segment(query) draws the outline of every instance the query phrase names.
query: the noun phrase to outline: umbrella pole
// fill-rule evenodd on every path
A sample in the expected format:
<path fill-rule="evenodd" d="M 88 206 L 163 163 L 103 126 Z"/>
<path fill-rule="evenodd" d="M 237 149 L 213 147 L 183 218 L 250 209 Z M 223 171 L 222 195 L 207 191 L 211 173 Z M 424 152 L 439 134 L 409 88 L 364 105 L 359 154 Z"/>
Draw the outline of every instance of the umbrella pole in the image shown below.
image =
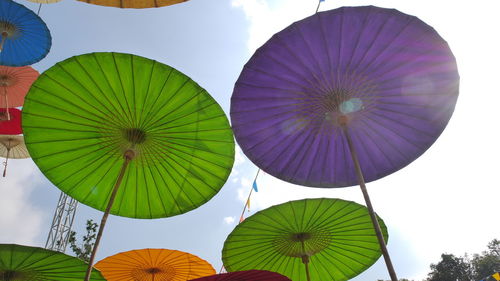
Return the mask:
<path fill-rule="evenodd" d="M 88 267 L 86 272 L 85 281 L 89 281 L 92 270 L 95 257 L 104 228 L 105 225 L 112 206 L 118 190 L 120 185 L 122 181 L 127 167 L 131 160 L 134 158 L 135 154 L 132 150 L 127 150 L 124 154 L 124 162 L 112 192 L 111 196 L 104 214 L 101 220 L 100 226 L 92 252 L 89 261 Z"/>
<path fill-rule="evenodd" d="M 309 269 L 308 263 L 309 265 L 309 256 L 305 253 L 305 249 L 304 240 L 302 239 L 300 239 L 302 247 L 302 250 L 304 254 L 302 256 L 302 262 L 304 263 L 306 271 L 306 275 L 307 281 L 311 281 Z"/>
<path fill-rule="evenodd" d="M 4 161 L 4 166 L 3 177 L 6 177 L 6 173 L 9 157 L 9 156 L 11 148 L 7 148 L 7 153 L 5 163 Z M 9 144 L 10 146 L 10 143 Z"/>
<path fill-rule="evenodd" d="M 11 120 L 10 115 L 9 109 L 8 98 L 7 93 L 6 86 L 3 86 L 4 92 L 5 103 L 5 107 L 7 119 L 7 121 L 10 121 Z"/>
<path fill-rule="evenodd" d="M 8 36 L 8 33 L 6 32 L 2 32 L 1 34 L 0 49 L 0 53 L 3 50 L 3 46 Z"/>
<path fill-rule="evenodd" d="M 392 281 L 398 281 L 394 268 L 391 261 L 389 253 L 386 246 L 385 240 L 382 234 L 382 232 L 375 213 L 373 208 L 371 202 L 369 195 L 367 191 L 363 175 L 361 170 L 356 151 L 355 150 L 350 136 L 348 130 L 346 126 L 343 126 L 343 128 L 347 141 L 356 172 L 359 182 L 359 184 L 363 194 L 376 234 L 388 271 Z"/>

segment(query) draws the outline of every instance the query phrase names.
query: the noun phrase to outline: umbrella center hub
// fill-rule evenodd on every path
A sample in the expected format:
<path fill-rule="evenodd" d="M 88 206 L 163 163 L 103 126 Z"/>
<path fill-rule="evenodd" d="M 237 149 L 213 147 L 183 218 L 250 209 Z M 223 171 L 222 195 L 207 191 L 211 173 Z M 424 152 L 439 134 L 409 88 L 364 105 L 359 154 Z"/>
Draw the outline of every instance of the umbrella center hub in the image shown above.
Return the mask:
<path fill-rule="evenodd" d="M 16 25 L 4 20 L 0 20 L 0 32 L 2 36 L 3 37 L 10 38 L 17 37 L 19 34 L 19 30 Z"/>
<path fill-rule="evenodd" d="M 11 86 L 15 82 L 12 76 L 11 76 L 4 74 L 0 74 L 0 86 L 6 87 Z M 4 94 L 3 90 L 0 94 Z"/>
<path fill-rule="evenodd" d="M 145 269 L 146 272 L 152 274 L 156 274 L 162 271 L 160 270 L 162 269 L 160 269 L 156 267 L 153 267 Z"/>
<path fill-rule="evenodd" d="M 331 243 L 332 238 L 330 232 L 325 230 L 320 230 L 316 229 L 308 232 L 304 232 L 292 233 L 288 234 L 278 237 L 273 241 L 273 245 L 276 251 L 283 255 L 291 257 L 302 258 L 305 256 L 311 256 L 320 252 L 327 248 Z"/>
<path fill-rule="evenodd" d="M 0 280 L 11 281 L 21 281 L 34 280 L 31 278 L 35 277 L 35 274 L 31 274 L 27 272 L 23 272 L 12 270 L 6 270 L 4 271 L 0 271 L 0 276 L 2 279 Z"/>
<path fill-rule="evenodd" d="M 156 277 L 152 280 L 160 280 L 169 281 L 173 280 L 176 275 L 176 271 L 174 267 L 165 265 L 161 265 L 161 267 L 156 267 L 154 266 L 142 268 L 139 269 L 139 268 L 132 271 L 132 277 L 136 280 L 150 280 L 152 276 Z"/>
<path fill-rule="evenodd" d="M 135 145 L 136 144 L 141 144 L 145 142 L 147 137 L 146 138 L 146 133 L 144 130 L 136 128 L 128 128 L 123 131 L 123 134 L 126 140 Z"/>

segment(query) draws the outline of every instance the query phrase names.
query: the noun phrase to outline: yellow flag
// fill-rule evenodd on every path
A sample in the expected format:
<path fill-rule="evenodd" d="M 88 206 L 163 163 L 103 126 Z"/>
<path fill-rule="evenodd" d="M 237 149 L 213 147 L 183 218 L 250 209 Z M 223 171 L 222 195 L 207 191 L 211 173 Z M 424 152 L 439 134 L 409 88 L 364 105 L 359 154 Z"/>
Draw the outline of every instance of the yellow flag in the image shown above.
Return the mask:
<path fill-rule="evenodd" d="M 495 273 L 491 276 L 494 278 L 496 279 L 494 280 L 500 281 L 500 273 L 498 272 L 496 273 Z"/>
<path fill-rule="evenodd" d="M 249 197 L 246 204 L 247 206 L 247 211 L 250 212 L 250 199 Z"/>

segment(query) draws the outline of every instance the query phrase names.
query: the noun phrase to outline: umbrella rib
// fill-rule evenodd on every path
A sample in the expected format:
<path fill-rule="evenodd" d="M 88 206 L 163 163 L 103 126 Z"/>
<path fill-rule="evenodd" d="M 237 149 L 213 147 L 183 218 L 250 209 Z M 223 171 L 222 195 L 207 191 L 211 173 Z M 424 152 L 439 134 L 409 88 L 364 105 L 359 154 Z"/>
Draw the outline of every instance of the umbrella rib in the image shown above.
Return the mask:
<path fill-rule="evenodd" d="M 176 111 L 190 101 L 194 100 L 197 96 L 205 91 L 206 90 L 202 90 L 198 92 L 194 95 L 186 99 L 182 104 L 177 106 L 172 110 L 163 115 L 158 117 L 155 121 L 145 122 L 144 126 L 145 130 L 149 130 L 149 128 L 154 127 L 154 125 L 161 120 L 165 119 L 167 116 Z M 176 89 L 174 93 L 169 97 L 169 99 L 164 102 L 159 108 L 167 108 L 173 97 L 179 94 L 180 91 L 187 85 L 189 81 L 193 81 L 188 78 L 186 78 L 186 79 L 180 87 Z"/>
<path fill-rule="evenodd" d="M 109 105 L 113 107 L 115 114 L 114 114 L 106 107 L 105 107 L 110 113 L 109 118 L 112 119 L 119 119 L 119 120 L 123 127 L 131 127 L 132 125 L 129 119 L 125 117 L 125 110 L 118 98 L 118 95 L 110 83 L 107 75 L 99 61 L 95 52 L 92 56 L 99 70 L 101 75 L 105 78 L 106 83 L 114 97 L 114 100 L 108 98 L 108 96 L 100 86 L 85 68 L 78 58 L 75 58 L 74 60 L 86 74 L 87 76 L 94 84 L 98 89 L 101 94 L 99 97 L 104 97 Z M 99 100 L 95 96 L 91 94 L 91 95 L 95 100 Z M 118 103 L 118 107 L 115 106 L 115 103 Z M 114 73 L 118 75 L 117 71 Z M 100 103 L 102 106 L 103 104 L 101 101 Z M 117 114 L 121 112 L 123 114 Z M 72 79 L 76 80 L 75 78 Z M 123 93 L 123 87 L 122 90 Z"/>
<path fill-rule="evenodd" d="M 152 169 L 146 169 L 146 165 L 141 165 L 143 172 L 144 178 L 146 174 L 146 170 L 147 172 L 148 170 L 154 183 L 154 185 L 153 185 L 157 192 L 159 201 L 160 201 L 160 206 L 162 207 L 164 215 L 165 214 L 167 214 L 167 209 L 166 211 L 165 204 L 166 204 L 163 197 L 162 198 L 161 193 L 159 187 L 159 186 L 157 183 L 156 177 L 153 174 L 151 170 Z M 143 160 L 142 158 L 141 161 L 144 161 L 149 163 L 149 159 Z"/>
<path fill-rule="evenodd" d="M 152 105 L 155 105 L 159 103 L 159 99 L 163 96 L 163 92 L 170 79 L 171 75 L 174 70 L 173 68 L 169 67 L 169 71 L 164 80 L 160 90 L 159 91 L 160 94 L 157 95 L 153 103 L 152 101 Z M 144 121 L 143 128 L 144 130 L 147 126 L 148 122 L 150 122 L 153 112 L 154 106 L 151 106 L 147 112 L 146 114 L 147 114 L 143 119 Z M 173 95 L 169 96 L 165 103 L 160 107 L 158 108 L 162 108 L 174 97 L 176 93 L 177 95 L 178 89 Z"/>
<path fill-rule="evenodd" d="M 112 57 L 115 69 L 115 73 L 116 73 L 120 82 L 119 84 L 121 88 L 123 94 L 123 98 L 125 101 L 126 105 L 123 113 L 127 116 L 128 121 L 131 126 L 131 129 L 135 127 L 133 115 L 127 97 L 127 93 L 126 93 L 122 77 L 119 70 L 118 64 L 115 57 L 115 53 L 111 53 L 111 57 Z M 96 59 L 97 64 L 101 65 L 100 64 L 99 60 Z M 129 56 L 129 57 L 132 62 L 133 58 L 133 57 Z M 132 78 L 132 84 L 133 82 L 133 76 Z M 126 112 L 126 111 L 128 111 L 128 116 Z M 133 96 L 135 95 L 134 93 Z"/>
<path fill-rule="evenodd" d="M 168 148 L 165 150 L 168 151 L 180 158 L 187 161 L 187 159 L 182 157 L 181 156 L 171 152 L 174 151 L 189 156 L 194 159 L 200 160 L 206 163 L 209 163 L 213 165 L 221 168 L 224 169 L 225 167 L 213 162 L 201 157 L 199 157 L 193 154 L 189 154 L 186 152 L 175 148 L 175 146 L 170 146 L 165 143 L 162 142 L 157 144 L 161 145 L 160 146 Z M 197 167 L 218 178 L 222 180 L 224 180 L 225 179 L 219 177 L 212 173 L 208 170 L 205 170 L 202 166 L 194 165 Z M 214 152 L 209 152 L 216 155 L 228 157 L 225 155 Z M 160 152 L 164 152 L 158 149 L 156 151 Z M 171 143 L 174 144 L 176 143 Z M 188 147 L 190 146 L 185 146 Z"/>
<path fill-rule="evenodd" d="M 411 24 L 414 19 L 410 17 L 410 20 L 396 33 L 395 33 L 393 38 L 389 40 L 384 40 L 385 44 L 384 48 L 381 49 L 377 54 L 373 56 L 371 61 L 364 65 L 364 68 L 359 68 L 359 64 L 362 62 L 366 56 L 368 49 L 365 53 L 363 57 L 359 62 L 360 63 L 355 67 L 360 69 L 359 74 L 364 74 L 368 69 L 376 60 L 378 58 L 385 52 L 389 49 L 389 48 L 399 37 L 407 28 Z M 379 36 L 379 34 L 376 35 Z"/>
<path fill-rule="evenodd" d="M 327 64 L 328 70 L 328 74 L 325 78 L 325 82 L 328 83 L 332 83 L 333 79 L 331 80 L 328 78 L 332 78 L 333 74 L 333 70 L 332 68 L 333 64 L 332 62 L 332 58 L 330 54 L 330 50 L 328 46 L 328 44 L 326 40 L 326 36 L 324 28 L 324 21 L 322 21 L 323 15 L 325 14 L 322 13 L 318 14 L 318 20 L 320 28 L 321 34 L 320 38 L 322 39 L 324 49 L 326 53 L 328 63 Z M 328 86 L 333 88 L 332 84 Z"/>
<path fill-rule="evenodd" d="M 106 171 L 102 177 L 100 177 L 96 184 L 94 186 L 81 201 L 87 201 L 88 196 L 96 189 L 98 184 L 102 181 L 112 168 L 112 165 L 110 165 L 108 170 Z M 83 177 L 85 178 L 80 179 L 75 185 L 66 191 L 69 193 L 71 192 L 77 188 L 79 183 L 80 185 L 87 178 Z M 60 180 L 58 184 L 63 182 L 72 177 L 81 171 L 82 170 L 77 170 L 70 174 L 65 177 L 64 179 Z M 94 174 L 97 170 L 102 169 L 102 165 L 96 165 L 96 167 L 90 172 Z M 108 161 L 113 158 L 110 154 L 106 160 L 107 161 Z M 116 159 L 115 162 L 117 161 Z"/>
<path fill-rule="evenodd" d="M 43 105 L 50 108 L 56 109 L 63 112 L 70 113 L 74 116 L 81 117 L 79 118 L 85 119 L 94 123 L 101 124 L 105 124 L 101 121 L 104 119 L 100 116 L 94 113 L 86 110 L 80 107 L 80 111 L 81 110 L 102 120 L 95 120 L 88 117 L 90 116 L 83 116 L 79 114 L 69 111 L 66 109 L 56 106 L 57 105 L 47 103 L 40 100 L 28 99 L 35 103 Z M 68 100 L 62 98 L 53 94 L 53 93 L 45 91 L 45 90 L 35 85 L 32 87 L 38 89 L 48 95 L 54 96 L 59 98 L 66 103 L 76 107 L 78 107 L 77 105 Z M 90 125 L 73 122 L 67 120 L 59 119 L 55 117 L 49 116 L 36 115 L 31 113 L 28 113 L 32 115 L 64 121 L 70 123 L 88 126 L 100 128 L 102 128 L 95 125 L 94 126 Z M 23 114 L 27 114 L 24 111 Z M 113 124 L 113 121 L 109 122 Z M 113 119 L 108 119 L 111 120 Z"/>
<path fill-rule="evenodd" d="M 313 69 L 309 68 L 308 64 L 304 63 L 303 58 L 299 56 L 296 52 L 292 51 L 295 50 L 287 44 L 277 35 L 272 38 L 276 38 L 276 42 L 281 45 L 284 49 L 288 51 L 288 53 L 294 57 L 295 61 L 299 63 L 303 69 L 307 70 L 308 73 L 313 77 L 314 81 L 309 78 L 309 77 L 298 74 L 302 78 L 306 80 L 310 87 L 322 93 L 323 93 L 329 90 L 323 87 L 325 85 L 316 85 L 322 80 L 314 73 Z M 261 54 L 270 58 L 277 63 L 281 63 L 279 61 L 272 57 L 267 53 Z M 298 29 L 297 24 L 293 23 L 290 28 Z M 292 68 L 288 67 L 286 68 L 292 71 Z M 299 32 L 300 34 L 300 29 Z"/>
<path fill-rule="evenodd" d="M 207 92 L 203 89 L 202 89 L 194 95 L 188 99 L 183 103 L 161 117 L 151 124 L 149 125 L 151 126 L 156 125 L 156 127 L 159 127 L 177 120 L 196 113 L 200 114 L 199 113 L 200 110 L 203 110 L 217 103 L 212 99 L 211 101 L 214 102 L 207 106 L 197 108 L 194 112 L 186 114 L 186 115 L 171 119 L 165 123 L 157 124 L 160 120 L 167 119 L 165 118 L 185 106 L 190 102 L 195 100 L 195 98 L 199 98 L 201 94 L 205 93 Z"/>
<path fill-rule="evenodd" d="M 204 184 L 213 191 L 217 193 L 217 190 L 213 188 L 213 186 L 207 184 L 203 179 L 198 177 L 197 175 L 192 172 L 192 169 L 189 169 L 183 166 L 177 161 L 174 158 L 170 157 L 167 153 L 166 157 L 170 158 L 173 162 L 184 169 L 186 172 L 190 174 Z M 205 199 L 207 198 L 201 193 L 200 192 L 186 177 L 183 182 L 189 184 L 192 188 L 192 190 L 196 191 L 199 195 Z M 180 190 L 180 193 L 187 195 L 182 189 L 183 185 L 179 184 L 175 178 L 171 176 L 171 179 L 175 181 Z M 199 168 L 199 169 L 203 170 L 212 175 L 214 175 L 210 172 L 205 170 L 201 167 L 194 164 L 190 163 L 190 167 L 194 166 Z M 186 196 L 190 201 L 192 205 L 189 207 L 195 206 L 194 202 L 192 201 L 190 196 Z M 168 169 L 165 167 L 163 162 L 159 164 L 164 168 L 164 169 L 168 174 Z M 176 156 L 182 160 L 186 160 L 185 159 L 179 156 L 172 153 L 172 154 Z M 173 171 L 179 172 L 177 170 L 173 169 Z M 180 173 L 177 174 L 182 177 Z M 165 162 L 165 164 L 167 163 L 169 162 Z"/>
<path fill-rule="evenodd" d="M 148 107 L 146 105 L 149 95 L 148 95 L 150 90 L 154 71 L 157 64 L 158 63 L 154 60 L 152 61 L 149 78 L 147 85 L 147 88 L 145 92 L 143 101 L 142 102 L 141 112 L 140 114 L 142 120 L 144 120 L 142 117 L 144 116 L 146 107 Z M 160 95 L 157 95 L 156 99 L 157 101 Z M 171 71 L 171 67 L 170 70 L 169 75 Z"/>
<path fill-rule="evenodd" d="M 112 110 L 101 101 L 94 95 L 92 94 L 93 92 L 86 88 L 80 81 L 80 79 L 77 79 L 71 72 L 66 70 L 62 64 L 57 64 L 66 74 L 70 76 L 73 81 L 77 83 L 86 90 L 87 94 L 89 94 L 91 98 L 99 102 L 103 109 L 110 113 L 108 114 L 100 112 L 105 115 L 107 121 L 118 122 L 117 124 L 122 126 L 128 123 L 120 117 L 122 116 L 118 114 L 112 114 Z M 94 86 L 98 89 L 101 94 L 99 97 L 104 97 L 108 105 L 112 107 L 113 111 L 117 112 L 119 111 L 112 101 L 95 80 L 80 61 L 76 57 L 73 60 L 92 82 Z M 98 107 L 94 106 L 84 99 L 83 99 L 75 92 L 70 89 L 59 83 L 59 84 L 81 100 L 98 111 L 100 111 Z M 104 73 L 105 73 L 100 64 L 97 64 L 102 75 L 105 77 Z M 116 99 L 116 94 L 106 78 L 105 79 L 109 86 Z M 94 58 L 97 63 L 97 60 L 94 53 Z"/>
<path fill-rule="evenodd" d="M 411 126 L 401 122 L 396 122 L 401 119 L 396 119 L 388 117 L 383 114 L 380 114 L 374 111 L 372 111 L 372 115 L 376 115 L 375 116 L 380 118 L 407 128 L 412 130 L 416 132 L 418 132 L 418 134 L 425 135 L 429 137 L 432 137 L 432 134 L 430 134 L 426 131 L 423 131 Z M 403 136 L 399 134 L 402 139 L 408 140 L 406 141 L 410 143 L 411 143 L 410 140 L 407 138 L 403 138 Z M 420 149 L 422 149 L 422 147 L 419 147 L 417 144 L 413 143 L 412 144 L 415 146 Z M 396 134 L 396 131 L 389 128 L 390 127 L 385 127 L 388 128 L 390 130 L 394 131 Z"/>
<path fill-rule="evenodd" d="M 350 74 L 351 72 L 350 67 L 357 50 L 358 50 L 358 47 L 361 36 L 365 30 L 368 25 L 367 23 L 368 21 L 369 16 L 373 8 L 371 5 L 367 14 L 363 20 L 361 26 L 357 32 L 357 37 L 355 45 L 352 47 L 352 51 L 347 64 L 344 68 L 344 73 L 346 73 Z M 372 46 L 373 46 L 373 42 L 372 40 L 372 44 L 366 49 L 365 50 L 365 55 Z M 343 83 L 346 78 L 347 80 L 347 76 L 343 76 L 345 77 L 342 80 Z M 380 28 L 377 33 L 377 35 L 380 31 Z"/>
<path fill-rule="evenodd" d="M 182 116 L 177 117 L 173 119 L 171 119 L 163 123 L 159 124 L 157 124 L 155 128 L 158 129 L 163 127 L 161 126 L 164 126 L 176 121 L 180 119 L 183 119 L 189 116 L 194 114 L 198 114 L 197 117 L 199 117 L 200 111 L 204 110 L 217 104 L 215 102 L 206 106 L 195 109 L 195 111 L 186 114 Z M 188 123 L 191 124 L 197 124 L 201 122 L 223 116 L 225 116 L 224 112 L 222 114 L 214 116 L 201 120 L 197 120 L 194 122 Z M 184 125 L 180 125 L 178 126 L 182 126 Z M 151 129 L 152 131 L 155 129 Z M 175 128 L 175 125 L 174 127 L 171 128 Z"/>

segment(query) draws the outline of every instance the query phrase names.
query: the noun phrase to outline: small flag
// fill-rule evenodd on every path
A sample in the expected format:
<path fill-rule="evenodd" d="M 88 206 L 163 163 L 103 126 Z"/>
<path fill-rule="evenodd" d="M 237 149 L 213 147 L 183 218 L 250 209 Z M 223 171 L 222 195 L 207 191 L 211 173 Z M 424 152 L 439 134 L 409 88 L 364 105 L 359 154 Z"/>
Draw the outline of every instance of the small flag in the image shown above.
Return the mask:
<path fill-rule="evenodd" d="M 258 193 L 258 187 L 257 186 L 256 179 L 255 179 L 252 186 L 256 193 L 257 191 Z"/>
<path fill-rule="evenodd" d="M 247 209 L 248 212 L 250 212 L 250 199 L 249 197 L 246 203 Z"/>
<path fill-rule="evenodd" d="M 324 2 L 326 0 L 320 0 L 320 2 Z"/>
<path fill-rule="evenodd" d="M 495 273 L 491 276 L 494 278 L 496 279 L 494 280 L 500 281 L 500 272 L 496 272 L 498 273 Z"/>
<path fill-rule="evenodd" d="M 245 219 L 243 213 L 240 218 L 239 223 L 243 222 L 244 220 Z"/>

